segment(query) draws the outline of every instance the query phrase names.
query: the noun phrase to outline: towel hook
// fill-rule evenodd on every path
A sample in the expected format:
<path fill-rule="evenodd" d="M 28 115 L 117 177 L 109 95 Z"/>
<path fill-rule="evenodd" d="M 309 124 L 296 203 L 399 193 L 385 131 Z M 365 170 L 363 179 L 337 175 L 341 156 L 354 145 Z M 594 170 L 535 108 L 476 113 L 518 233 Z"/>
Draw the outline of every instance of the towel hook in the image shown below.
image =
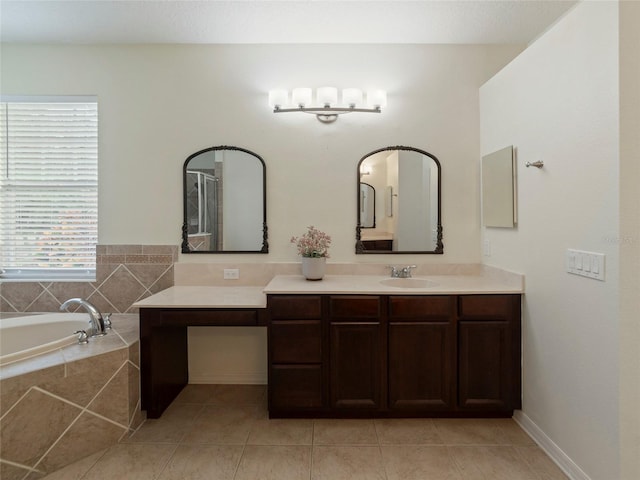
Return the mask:
<path fill-rule="evenodd" d="M 526 162 L 525 166 L 528 168 L 528 167 L 532 166 L 540 169 L 541 168 L 544 166 L 544 162 L 542 161 L 536 161 L 534 162 Z"/>

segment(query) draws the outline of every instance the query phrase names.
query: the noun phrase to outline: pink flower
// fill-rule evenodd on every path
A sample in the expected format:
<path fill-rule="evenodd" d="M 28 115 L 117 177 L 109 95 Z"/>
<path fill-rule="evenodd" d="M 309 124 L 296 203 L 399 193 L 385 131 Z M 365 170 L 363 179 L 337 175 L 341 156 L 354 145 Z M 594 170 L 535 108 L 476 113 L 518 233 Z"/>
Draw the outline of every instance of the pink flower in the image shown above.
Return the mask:
<path fill-rule="evenodd" d="M 331 237 L 325 233 L 317 229 L 313 226 L 309 226 L 306 233 L 299 237 L 292 237 L 290 243 L 295 243 L 298 250 L 298 254 L 304 257 L 329 257 L 328 253 L 328 249 L 331 243 Z"/>

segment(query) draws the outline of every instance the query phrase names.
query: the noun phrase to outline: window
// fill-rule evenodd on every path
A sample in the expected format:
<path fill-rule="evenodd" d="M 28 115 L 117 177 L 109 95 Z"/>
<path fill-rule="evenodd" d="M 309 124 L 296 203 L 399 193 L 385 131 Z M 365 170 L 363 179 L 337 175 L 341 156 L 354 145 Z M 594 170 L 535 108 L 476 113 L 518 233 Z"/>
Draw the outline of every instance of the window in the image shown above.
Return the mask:
<path fill-rule="evenodd" d="M 95 275 L 95 249 L 97 241 L 97 166 L 98 156 L 97 103 L 94 97 L 15 98 L 3 98 L 0 104 L 0 270 L 1 278 L 44 280 L 53 279 L 93 279 Z"/>

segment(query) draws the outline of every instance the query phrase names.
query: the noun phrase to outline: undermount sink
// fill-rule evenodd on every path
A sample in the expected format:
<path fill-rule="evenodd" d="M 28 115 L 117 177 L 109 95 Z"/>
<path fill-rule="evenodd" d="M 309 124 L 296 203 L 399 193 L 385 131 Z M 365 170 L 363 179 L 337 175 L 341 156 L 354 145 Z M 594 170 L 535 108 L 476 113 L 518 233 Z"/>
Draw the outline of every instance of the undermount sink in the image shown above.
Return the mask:
<path fill-rule="evenodd" d="M 389 278 L 379 282 L 383 285 L 398 288 L 429 288 L 434 287 L 439 284 L 430 280 L 419 278 Z"/>

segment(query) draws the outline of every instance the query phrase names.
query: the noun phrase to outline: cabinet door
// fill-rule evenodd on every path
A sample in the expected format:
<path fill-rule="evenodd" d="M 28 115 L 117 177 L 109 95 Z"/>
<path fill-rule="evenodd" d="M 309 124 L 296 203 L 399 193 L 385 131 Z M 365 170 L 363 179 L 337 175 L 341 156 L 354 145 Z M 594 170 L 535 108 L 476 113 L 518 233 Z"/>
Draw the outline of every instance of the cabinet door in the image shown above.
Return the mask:
<path fill-rule="evenodd" d="M 331 406 L 338 409 L 379 409 L 381 405 L 382 361 L 384 348 L 382 342 L 380 324 L 376 322 L 341 322 L 331 324 L 330 371 Z"/>
<path fill-rule="evenodd" d="M 451 409 L 455 403 L 455 332 L 452 318 L 455 302 L 451 296 L 394 296 L 389 298 L 388 361 L 388 388 L 389 408 L 393 410 L 416 411 L 433 411 Z"/>
<path fill-rule="evenodd" d="M 458 327 L 459 340 L 458 345 L 458 356 L 459 368 L 458 389 L 459 407 L 465 409 L 490 410 L 512 410 L 511 399 L 512 383 L 511 374 L 511 348 L 509 323 L 501 321 L 460 321 Z"/>
<path fill-rule="evenodd" d="M 452 404 L 454 381 L 454 366 L 452 354 L 452 330 L 448 322 L 423 322 L 390 322 L 389 327 L 388 391 L 389 399 L 389 408 L 399 410 L 437 410 L 450 409 Z"/>

